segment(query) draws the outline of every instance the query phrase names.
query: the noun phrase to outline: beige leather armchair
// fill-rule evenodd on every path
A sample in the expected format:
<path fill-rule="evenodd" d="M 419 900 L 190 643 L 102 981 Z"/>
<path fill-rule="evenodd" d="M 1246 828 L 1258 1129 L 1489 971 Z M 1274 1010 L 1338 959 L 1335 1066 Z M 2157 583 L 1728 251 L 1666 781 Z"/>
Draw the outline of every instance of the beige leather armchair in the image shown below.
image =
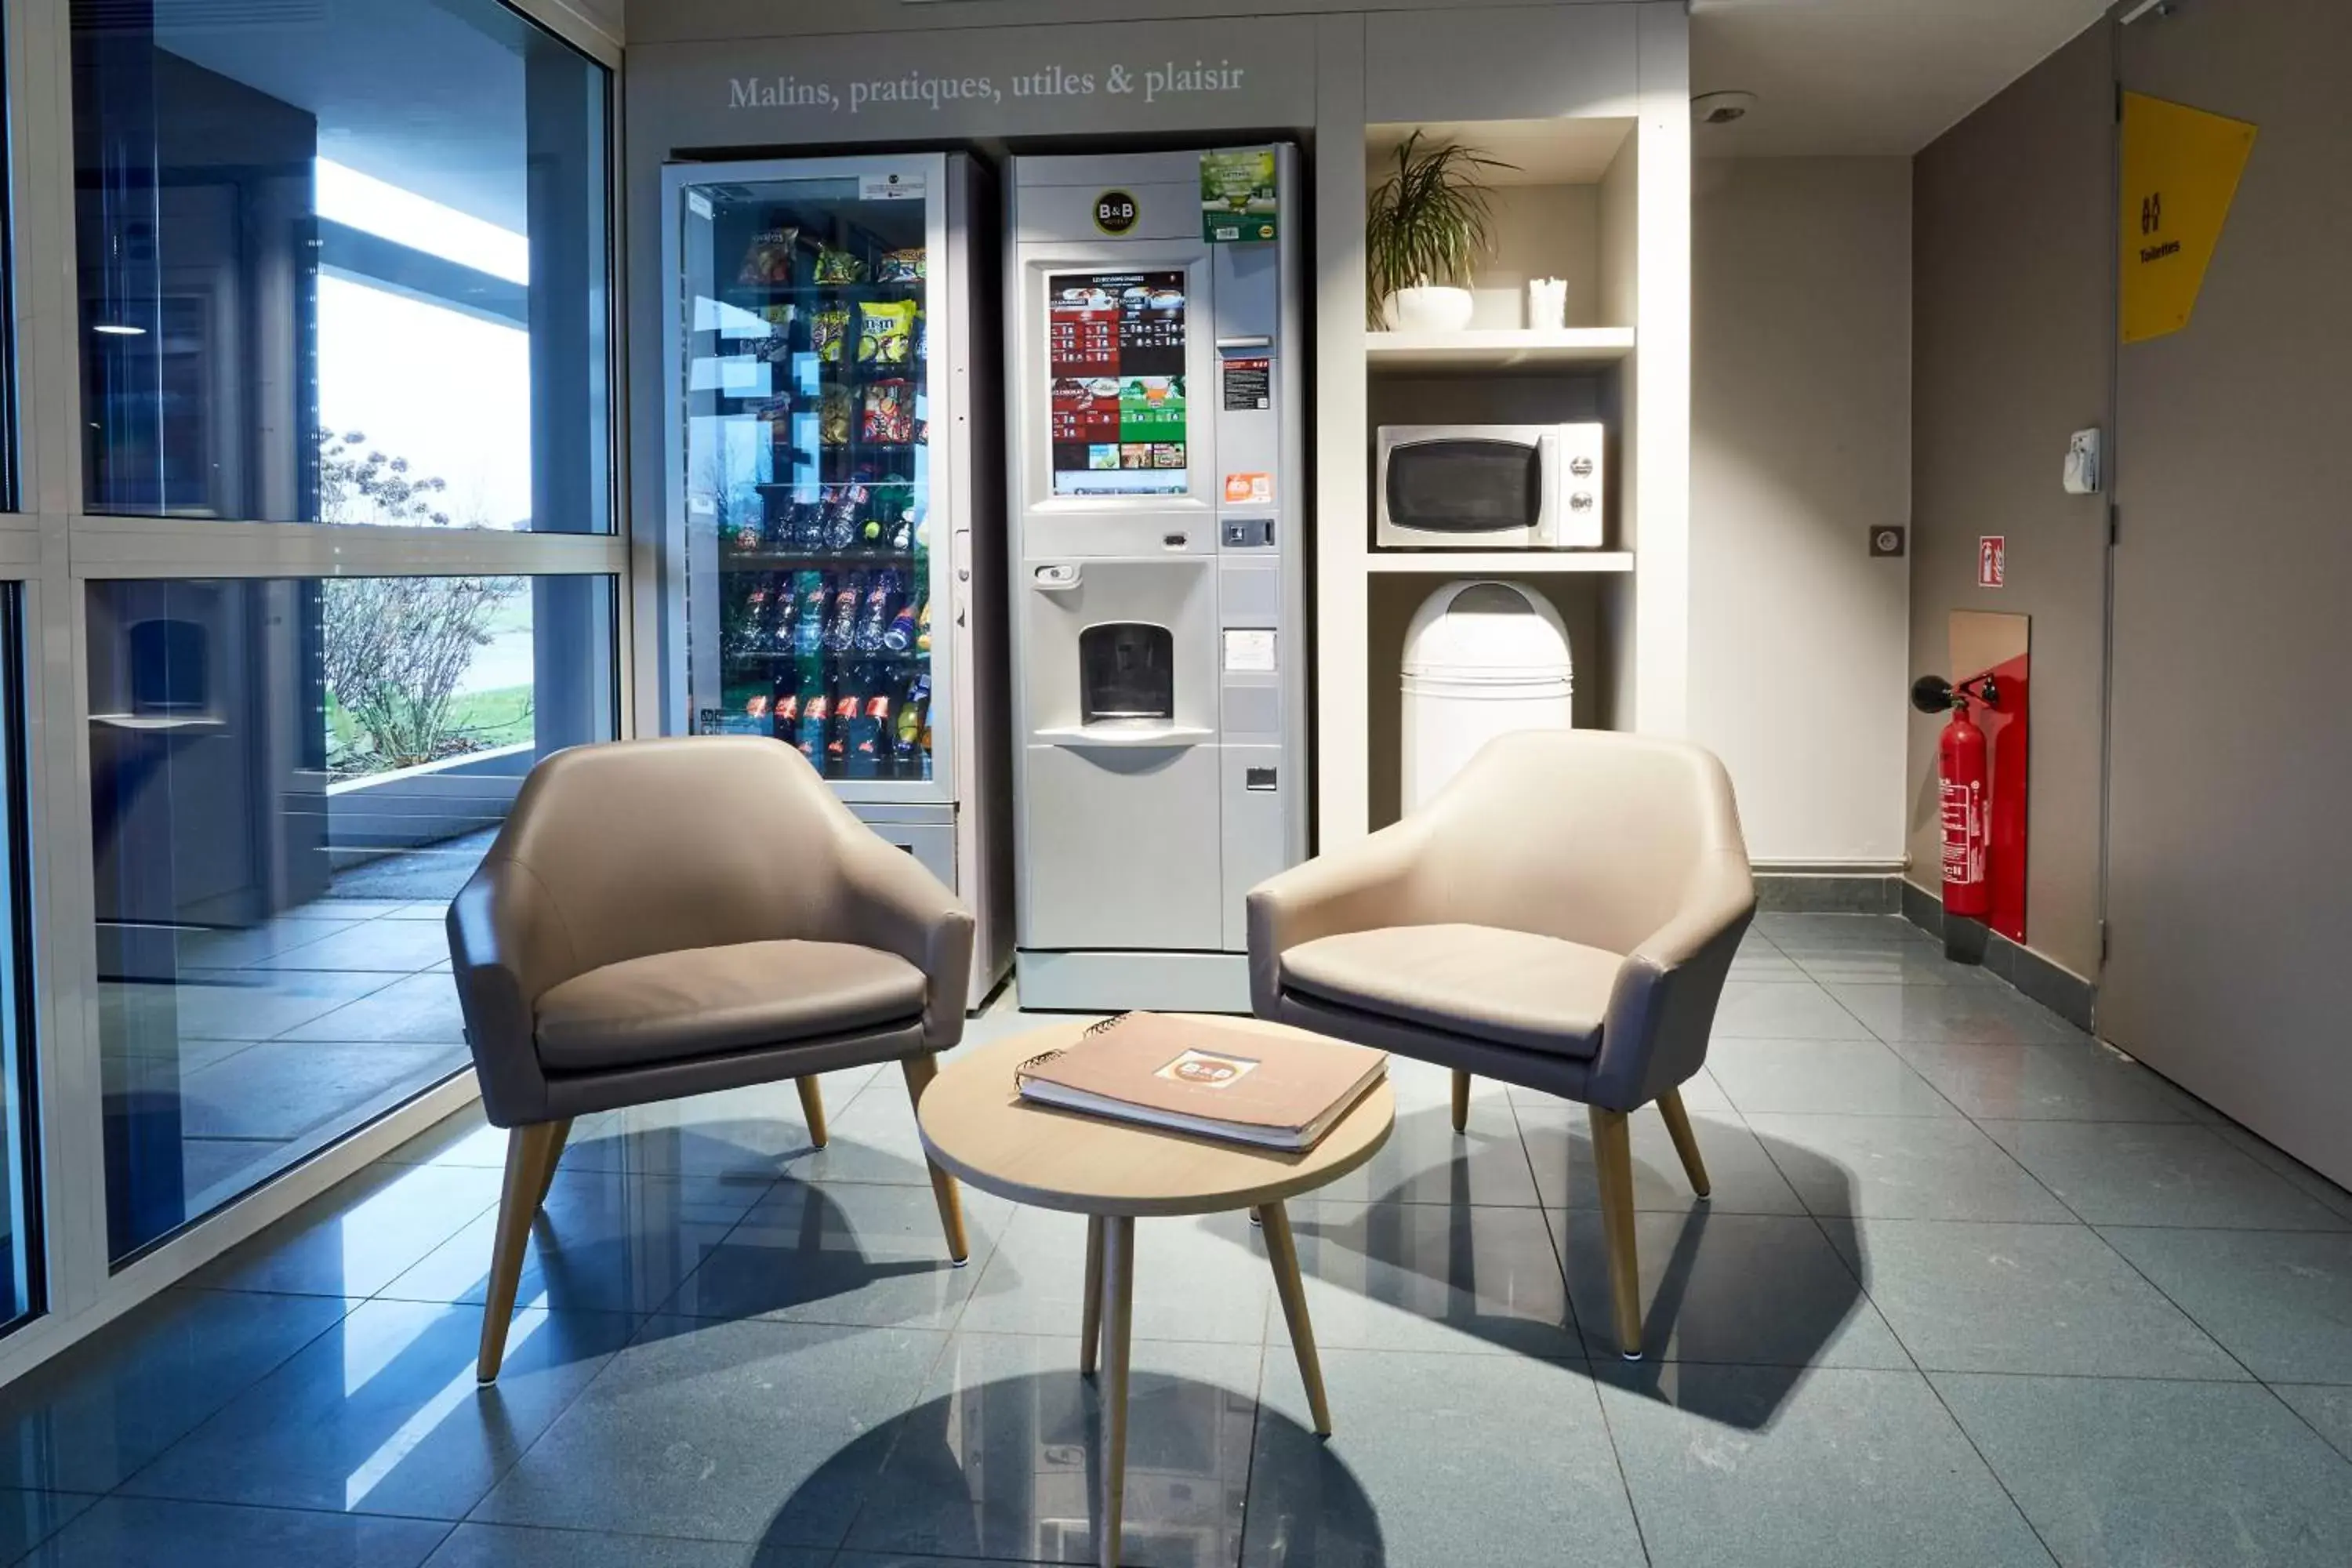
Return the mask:
<path fill-rule="evenodd" d="M 1248 895 L 1248 930 L 1254 1011 L 1260 1016 L 1452 1067 L 1454 1127 L 1464 1130 L 1474 1072 L 1588 1104 L 1609 1245 L 1616 1327 L 1623 1354 L 1638 1360 L 1642 1346 L 1627 1112 L 1656 1103 L 1699 1197 L 1708 1194 L 1706 1175 L 1677 1088 L 1702 1067 L 1722 985 L 1755 906 L 1753 884 L 1730 783 L 1719 761 L 1697 746 L 1611 732 L 1538 731 L 1506 735 L 1486 745 L 1436 798 L 1400 823 L 1272 879 Z"/>
<path fill-rule="evenodd" d="M 488 1121 L 511 1131 L 477 1376 L 488 1383 L 498 1373 L 532 1218 L 544 1200 L 573 1118 L 601 1110 L 786 1079 L 795 1079 L 813 1142 L 827 1141 L 816 1073 L 897 1059 L 916 1100 L 935 1074 L 935 1055 L 961 1040 L 973 938 L 973 918 L 939 880 L 857 820 L 794 749 L 769 739 L 707 737 L 622 742 L 556 752 L 533 768 L 492 848 L 449 909 L 447 926 L 455 977 Z M 951 1258 L 961 1266 L 969 1255 L 954 1178 L 933 1165 L 930 1175 Z"/>

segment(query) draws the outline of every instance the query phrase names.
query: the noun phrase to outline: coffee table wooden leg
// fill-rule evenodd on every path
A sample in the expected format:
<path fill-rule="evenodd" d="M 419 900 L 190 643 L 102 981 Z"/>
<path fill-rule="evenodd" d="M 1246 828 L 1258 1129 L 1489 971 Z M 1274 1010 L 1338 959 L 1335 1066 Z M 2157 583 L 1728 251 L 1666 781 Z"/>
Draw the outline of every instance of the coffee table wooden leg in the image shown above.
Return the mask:
<path fill-rule="evenodd" d="M 1294 1238 L 1283 1205 L 1278 1201 L 1257 1207 L 1265 1244 L 1307 1394 L 1316 1434 L 1328 1437 L 1332 1426 L 1300 1274 Z"/>
<path fill-rule="evenodd" d="M 1084 1302 L 1080 1366 L 1082 1375 L 1091 1378 L 1097 1373 L 1103 1301 L 1104 1217 L 1089 1215 L 1087 1221 Z"/>
<path fill-rule="evenodd" d="M 1117 1568 L 1119 1557 L 1127 1439 L 1127 1409 L 1134 1266 L 1134 1218 L 1114 1215 L 1104 1218 L 1103 1299 L 1104 1333 L 1101 1408 L 1104 1442 L 1102 1470 L 1103 1499 L 1098 1511 L 1098 1559 L 1101 1568 Z"/>

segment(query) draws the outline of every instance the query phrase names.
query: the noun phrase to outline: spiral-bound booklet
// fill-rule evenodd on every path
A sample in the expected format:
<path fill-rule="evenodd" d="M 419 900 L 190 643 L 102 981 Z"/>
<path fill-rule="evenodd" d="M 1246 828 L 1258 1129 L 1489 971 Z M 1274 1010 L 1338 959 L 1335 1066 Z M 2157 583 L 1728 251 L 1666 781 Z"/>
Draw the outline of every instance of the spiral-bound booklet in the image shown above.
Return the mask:
<path fill-rule="evenodd" d="M 1386 1072 L 1387 1053 L 1298 1032 L 1254 1030 L 1198 1017 L 1129 1012 L 1092 1026 L 1073 1045 L 1026 1060 L 1018 1074 L 1020 1094 L 1026 1100 L 1118 1120 L 1291 1152 L 1311 1149 Z"/>

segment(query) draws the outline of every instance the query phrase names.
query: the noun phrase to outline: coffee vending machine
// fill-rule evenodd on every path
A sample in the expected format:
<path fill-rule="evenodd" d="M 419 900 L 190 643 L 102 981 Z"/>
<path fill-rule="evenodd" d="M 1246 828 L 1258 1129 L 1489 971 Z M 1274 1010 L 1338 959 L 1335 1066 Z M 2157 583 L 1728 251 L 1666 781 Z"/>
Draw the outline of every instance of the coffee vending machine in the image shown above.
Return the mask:
<path fill-rule="evenodd" d="M 1297 149 L 1283 146 L 1012 161 L 1008 291 L 1016 869 L 1016 967 L 1023 1006 L 1046 1009 L 1248 1011 L 1244 894 L 1307 852 L 1303 393 Z"/>

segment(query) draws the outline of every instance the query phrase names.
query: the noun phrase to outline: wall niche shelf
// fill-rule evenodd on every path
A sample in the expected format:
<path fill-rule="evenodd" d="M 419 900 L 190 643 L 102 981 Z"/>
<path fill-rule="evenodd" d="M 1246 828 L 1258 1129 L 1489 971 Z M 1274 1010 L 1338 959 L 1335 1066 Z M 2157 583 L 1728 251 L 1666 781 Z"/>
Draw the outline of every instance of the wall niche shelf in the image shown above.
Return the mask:
<path fill-rule="evenodd" d="M 1436 576 L 1525 576 L 1571 574 L 1621 574 L 1633 571 L 1636 558 L 1631 551 L 1497 551 L 1494 552 L 1373 551 L 1367 558 L 1367 570 L 1376 574 L 1411 574 Z"/>
<path fill-rule="evenodd" d="M 1635 331 L 1622 327 L 1577 327 L 1549 330 L 1473 328 L 1453 332 L 1370 331 L 1364 337 L 1368 368 L 1375 374 L 1386 371 L 1459 371 L 1533 374 L 1612 365 L 1623 360 L 1634 349 Z"/>
<path fill-rule="evenodd" d="M 1318 340 L 1317 505 L 1328 524 L 1316 538 L 1317 838 L 1327 852 L 1396 819 L 1402 787 L 1400 663 L 1410 622 L 1436 587 L 1452 580 L 1496 579 L 1538 595 L 1561 616 L 1575 656 L 1575 721 L 1582 727 L 1679 734 L 1685 724 L 1687 625 L 1689 89 L 1685 8 L 1661 5 L 1510 6 L 1476 0 L 1402 26 L 1375 8 L 1363 26 L 1367 84 L 1362 100 L 1333 99 L 1319 121 L 1315 226 L 1319 255 L 1353 260 L 1323 275 Z M 1604 538 L 1620 548 L 1571 551 L 1377 549 L 1377 477 L 1369 457 L 1382 426 L 1559 424 L 1600 424 L 1607 434 Z M 1394 172 L 1396 150 L 1417 132 L 1500 161 L 1483 171 L 1491 222 L 1468 288 L 1472 305 L 1462 331 L 1436 333 L 1370 331 L 1364 322 L 1366 220 L 1373 195 Z M 1565 283 L 1565 321 L 1550 331 L 1528 327 L 1528 283 L 1549 277 Z M 1454 75 L 1431 68 L 1477 49 L 1477 67 Z M 1360 167 L 1345 154 L 1360 136 Z"/>

